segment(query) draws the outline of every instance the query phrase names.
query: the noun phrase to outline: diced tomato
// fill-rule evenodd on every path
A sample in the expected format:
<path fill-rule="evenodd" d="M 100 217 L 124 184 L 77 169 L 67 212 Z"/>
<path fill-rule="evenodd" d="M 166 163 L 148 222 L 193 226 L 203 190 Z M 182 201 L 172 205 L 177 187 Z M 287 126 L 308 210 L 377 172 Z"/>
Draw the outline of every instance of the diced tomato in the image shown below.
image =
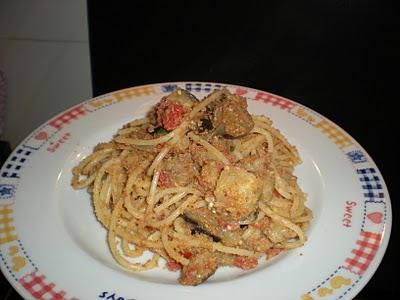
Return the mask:
<path fill-rule="evenodd" d="M 271 248 L 266 251 L 267 259 L 269 259 L 273 257 L 278 255 L 281 251 L 282 253 L 282 249 L 276 248 Z"/>
<path fill-rule="evenodd" d="M 268 227 L 269 223 L 269 219 L 265 217 L 258 221 L 254 223 L 249 225 L 249 226 L 254 228 L 259 229 L 262 231 L 266 229 Z"/>
<path fill-rule="evenodd" d="M 168 130 L 172 130 L 176 128 L 181 124 L 184 114 L 184 110 L 182 105 L 178 103 L 174 102 L 173 102 L 166 109 L 162 118 L 162 123 L 164 128 Z"/>
<path fill-rule="evenodd" d="M 177 102 L 171 102 L 165 98 L 160 101 L 160 103 L 156 106 L 155 110 L 157 118 L 158 125 L 162 126 L 165 129 L 169 131 L 174 129 L 178 127 L 181 123 L 185 114 L 185 110 L 181 104 Z"/>
<path fill-rule="evenodd" d="M 192 252 L 191 252 L 187 250 L 182 252 L 182 256 L 186 258 L 186 259 L 190 259 L 193 255 Z"/>
<path fill-rule="evenodd" d="M 161 170 L 160 172 L 158 185 L 162 188 L 166 188 L 171 186 L 171 180 L 168 172 L 164 170 Z"/>
<path fill-rule="evenodd" d="M 223 151 L 222 150 L 223 154 L 228 155 L 230 155 L 230 151 L 228 146 L 224 146 Z"/>
<path fill-rule="evenodd" d="M 178 102 L 173 102 L 167 99 L 168 98 L 163 98 L 157 105 L 155 108 L 155 112 L 157 120 L 157 125 L 160 126 L 169 131 L 174 129 L 180 125 L 186 112 L 183 106 Z"/>
<path fill-rule="evenodd" d="M 216 163 L 216 167 L 219 172 L 221 172 L 224 168 L 224 166 L 222 162 L 217 161 Z"/>
<path fill-rule="evenodd" d="M 257 258 L 253 257 L 236 256 L 234 260 L 234 265 L 238 267 L 244 269 L 242 270 L 247 270 L 255 268 L 258 264 L 258 262 Z"/>
<path fill-rule="evenodd" d="M 280 194 L 275 188 L 273 191 L 274 196 L 278 198 L 280 198 Z"/>
<path fill-rule="evenodd" d="M 168 261 L 166 265 L 167 269 L 172 272 L 175 272 L 181 269 L 182 267 L 182 265 L 181 264 L 176 262 L 177 261 L 170 260 L 172 261 Z"/>
<path fill-rule="evenodd" d="M 227 157 L 227 158 L 231 163 L 235 163 L 236 161 L 236 157 L 234 155 L 230 154 L 225 156 Z"/>
<path fill-rule="evenodd" d="M 160 150 L 168 143 L 165 142 L 163 143 L 161 143 L 157 145 L 157 149 Z"/>

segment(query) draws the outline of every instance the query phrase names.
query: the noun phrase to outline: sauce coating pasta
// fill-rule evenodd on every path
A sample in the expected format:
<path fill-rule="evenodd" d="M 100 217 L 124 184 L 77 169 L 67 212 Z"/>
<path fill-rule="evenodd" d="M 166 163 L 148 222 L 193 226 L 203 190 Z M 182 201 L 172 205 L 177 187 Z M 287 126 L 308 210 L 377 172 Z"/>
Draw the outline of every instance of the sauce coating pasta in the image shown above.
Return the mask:
<path fill-rule="evenodd" d="M 203 282 L 222 266 L 238 267 L 247 270 L 256 267 L 261 256 L 272 257 L 285 250 L 302 246 L 307 240 L 305 231 L 312 219 L 312 211 L 305 206 L 306 196 L 301 190 L 293 173 L 294 167 L 302 162 L 296 149 L 272 124 L 272 120 L 264 116 L 253 116 L 248 113 L 246 98 L 231 94 L 227 89 L 215 91 L 200 101 L 186 90 L 178 89 L 160 100 L 145 118 L 132 121 L 121 128 L 110 142 L 98 144 L 90 155 L 73 168 L 72 187 L 76 189 L 87 188 L 91 195 L 97 220 L 107 229 L 107 240 L 111 252 L 117 262 L 125 268 L 136 272 L 158 267 L 160 256 L 167 261 L 166 267 L 172 271 L 181 271 L 179 282 L 185 285 L 196 285 Z M 139 259 L 145 251 L 153 252 L 152 258 L 144 262 Z"/>

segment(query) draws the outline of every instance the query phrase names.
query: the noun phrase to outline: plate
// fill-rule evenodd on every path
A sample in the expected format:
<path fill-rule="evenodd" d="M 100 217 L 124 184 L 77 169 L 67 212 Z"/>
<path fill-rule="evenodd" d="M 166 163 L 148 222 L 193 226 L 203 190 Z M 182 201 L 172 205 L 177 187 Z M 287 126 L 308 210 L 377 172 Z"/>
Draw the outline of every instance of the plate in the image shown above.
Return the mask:
<path fill-rule="evenodd" d="M 378 267 L 388 243 L 391 225 L 391 206 L 388 192 L 381 174 L 372 159 L 360 145 L 342 129 L 326 118 L 298 103 L 263 91 L 240 86 L 199 82 L 178 82 L 140 86 L 114 92 L 86 101 L 63 112 L 41 126 L 25 139 L 14 151 L 3 166 L 0 173 L 0 263 L 2 271 L 13 286 L 26 299 L 112 299 L 117 300 L 176 299 L 221 299 L 229 293 L 231 299 L 321 299 L 351 299 L 363 288 Z M 307 204 L 313 211 L 315 216 L 308 231 L 308 240 L 305 246 L 285 253 L 267 262 L 264 258 L 256 269 L 249 271 L 223 267 L 205 283 L 196 287 L 180 286 L 176 281 L 178 274 L 169 272 L 162 267 L 150 271 L 135 273 L 124 270 L 115 263 L 108 249 L 105 239 L 106 233 L 94 216 L 89 195 L 85 190 L 75 191 L 70 186 L 71 168 L 87 155 L 98 142 L 109 140 L 122 125 L 145 114 L 161 97 L 180 87 L 188 90 L 200 98 L 225 85 L 231 92 L 247 97 L 250 113 L 267 115 L 299 151 L 304 163 L 296 168 L 300 186 L 309 195 Z"/>

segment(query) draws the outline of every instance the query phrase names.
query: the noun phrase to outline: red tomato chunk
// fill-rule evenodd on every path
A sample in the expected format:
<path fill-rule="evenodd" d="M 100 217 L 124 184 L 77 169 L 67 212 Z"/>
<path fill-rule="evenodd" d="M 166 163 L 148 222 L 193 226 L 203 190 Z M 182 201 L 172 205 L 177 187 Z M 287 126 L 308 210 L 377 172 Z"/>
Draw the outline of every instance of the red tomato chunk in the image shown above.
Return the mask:
<path fill-rule="evenodd" d="M 182 267 L 182 265 L 176 262 L 177 261 L 168 261 L 166 265 L 167 269 L 172 272 L 175 272 L 181 269 Z"/>
<path fill-rule="evenodd" d="M 258 265 L 258 261 L 257 258 L 253 257 L 249 257 L 239 256 L 234 259 L 234 265 L 245 270 L 253 269 L 254 268 Z"/>
<path fill-rule="evenodd" d="M 185 110 L 181 104 L 177 102 L 172 102 L 168 100 L 162 100 L 156 108 L 157 120 L 159 124 L 164 128 L 169 131 L 174 129 L 178 127 L 182 122 L 185 112 Z"/>
<path fill-rule="evenodd" d="M 171 182 L 170 177 L 167 171 L 161 169 L 159 177 L 159 181 L 158 183 L 161 188 L 166 188 L 171 186 Z"/>

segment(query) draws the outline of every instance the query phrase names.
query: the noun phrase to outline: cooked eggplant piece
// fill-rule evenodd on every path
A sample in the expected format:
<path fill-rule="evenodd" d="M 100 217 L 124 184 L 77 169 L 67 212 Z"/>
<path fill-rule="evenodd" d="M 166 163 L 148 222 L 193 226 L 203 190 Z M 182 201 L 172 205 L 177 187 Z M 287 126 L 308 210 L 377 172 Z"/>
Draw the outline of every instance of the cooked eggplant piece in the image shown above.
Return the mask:
<path fill-rule="evenodd" d="M 174 92 L 167 96 L 167 98 L 169 101 L 176 102 L 180 103 L 184 108 L 191 108 L 195 103 L 199 101 L 195 96 L 188 91 L 180 88 L 179 88 L 174 91 Z"/>
<path fill-rule="evenodd" d="M 224 224 L 228 224 L 225 220 L 219 219 L 216 215 L 206 208 L 198 208 L 194 209 L 190 208 L 191 209 L 185 209 L 183 216 L 186 221 L 194 225 L 194 231 L 205 234 L 213 238 L 214 241 L 222 241 L 225 245 L 230 246 L 234 246 L 238 244 L 240 240 L 241 236 L 241 230 L 239 226 L 234 230 L 228 230 Z"/>
<path fill-rule="evenodd" d="M 213 126 L 212 121 L 207 117 L 205 117 L 201 119 L 200 122 L 198 131 L 201 133 L 206 131 L 210 131 L 213 130 Z"/>
<path fill-rule="evenodd" d="M 203 251 L 205 252 L 195 254 L 190 260 L 189 264 L 183 267 L 181 274 L 181 276 L 179 280 L 181 284 L 186 285 L 190 285 L 194 286 L 200 284 L 206 280 L 212 275 L 214 274 L 218 267 L 217 259 L 214 253 L 207 251 Z"/>
<path fill-rule="evenodd" d="M 219 242 L 222 240 L 219 237 L 214 235 L 207 231 L 202 227 L 198 224 L 191 221 L 192 220 L 187 220 L 192 224 L 192 229 L 191 233 L 194 234 L 198 233 L 199 234 L 203 234 L 208 236 L 212 238 L 214 242 Z"/>
<path fill-rule="evenodd" d="M 215 128 L 215 134 L 220 135 L 227 137 L 235 138 L 243 136 L 249 133 L 253 129 L 254 125 L 253 119 L 247 110 L 247 104 L 245 98 L 225 92 L 223 95 L 225 96 L 223 100 L 217 101 L 213 107 L 212 120 L 213 127 Z"/>

